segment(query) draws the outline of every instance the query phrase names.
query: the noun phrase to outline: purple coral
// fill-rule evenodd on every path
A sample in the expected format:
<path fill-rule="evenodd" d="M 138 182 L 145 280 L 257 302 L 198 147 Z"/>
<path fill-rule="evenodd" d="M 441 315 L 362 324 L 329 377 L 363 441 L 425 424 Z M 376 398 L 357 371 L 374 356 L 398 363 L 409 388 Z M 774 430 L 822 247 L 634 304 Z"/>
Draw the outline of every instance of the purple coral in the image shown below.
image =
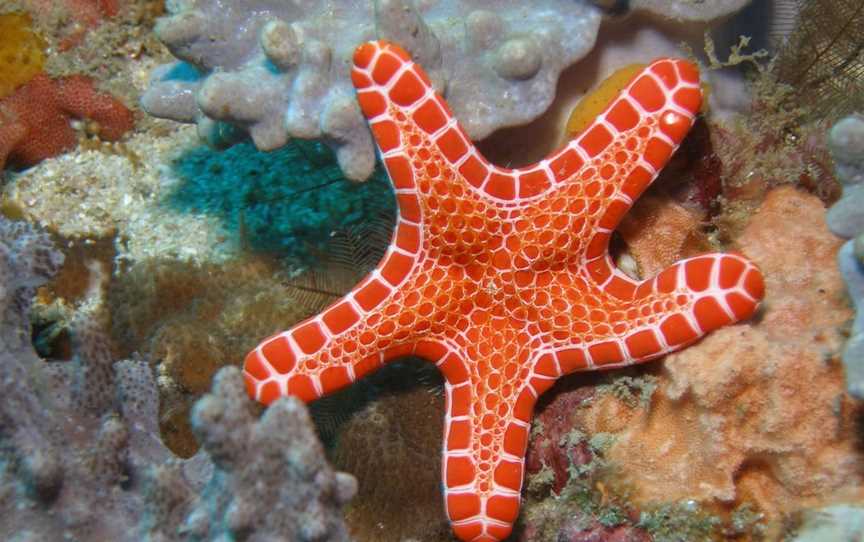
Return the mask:
<path fill-rule="evenodd" d="M 550 106 L 560 71 L 585 56 L 593 47 L 601 17 L 599 11 L 586 3 L 569 0 L 500 0 L 493 2 L 440 0 L 417 2 L 403 0 L 292 2 L 262 0 L 197 0 L 174 3 L 181 7 L 158 23 L 155 32 L 180 61 L 155 70 L 150 87 L 141 98 L 144 109 L 154 116 L 198 123 L 199 131 L 208 141 L 225 144 L 226 134 L 236 138 L 237 130 L 225 130 L 225 122 L 249 134 L 258 148 L 267 151 L 285 145 L 289 138 L 322 139 L 335 148 L 339 163 L 348 178 L 364 179 L 372 173 L 375 159 L 371 136 L 356 101 L 348 73 L 354 48 L 375 36 L 402 44 L 428 70 L 438 90 L 442 92 L 472 139 L 481 139 L 500 127 L 521 124 L 536 118 Z"/>
<path fill-rule="evenodd" d="M 214 392 L 198 402 L 193 423 L 205 449 L 188 461 L 177 460 L 161 443 L 157 429 L 158 395 L 149 364 L 141 358 L 114 362 L 97 313 L 81 309 L 71 323 L 75 354 L 70 362 L 46 362 L 38 357 L 30 341 L 29 314 L 35 289 L 49 280 L 64 260 L 53 247 L 48 236 L 28 224 L 0 218 L 0 396 L 0 539 L 46 541 L 70 539 L 83 541 L 124 540 L 223 540 L 243 535 L 246 540 L 347 540 L 340 507 L 352 497 L 357 484 L 350 475 L 335 472 L 326 462 L 305 408 L 294 400 L 279 401 L 259 421 L 254 417 L 238 368 L 224 368 L 217 376 Z"/>
<path fill-rule="evenodd" d="M 193 538 L 226 540 L 240 538 L 251 541 L 285 539 L 303 541 L 348 541 L 347 531 L 339 511 L 356 493 L 357 483 L 353 476 L 333 470 L 327 463 L 305 406 L 296 398 L 287 398 L 272 405 L 258 421 L 253 414 L 253 405 L 248 398 L 240 371 L 234 367 L 226 367 L 216 374 L 212 393 L 197 401 L 192 416 L 193 428 L 203 447 L 213 460 L 216 471 L 187 519 L 188 532 Z M 213 517 L 223 518 L 214 524 Z"/>

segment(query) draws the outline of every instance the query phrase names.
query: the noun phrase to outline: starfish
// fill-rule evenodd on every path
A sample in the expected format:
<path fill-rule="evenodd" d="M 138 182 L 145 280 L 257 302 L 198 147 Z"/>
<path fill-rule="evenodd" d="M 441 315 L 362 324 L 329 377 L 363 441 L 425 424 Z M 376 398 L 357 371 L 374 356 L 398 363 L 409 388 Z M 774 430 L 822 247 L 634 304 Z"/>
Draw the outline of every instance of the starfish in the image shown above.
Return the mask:
<path fill-rule="evenodd" d="M 519 511 L 525 456 L 533 408 L 539 396 L 559 378 L 572 372 L 607 369 L 646 361 L 687 346 L 714 329 L 752 316 L 764 294 L 764 279 L 754 264 L 739 254 L 706 254 L 676 263 L 652 279 L 637 281 L 615 268 L 608 252 L 609 238 L 625 212 L 654 179 L 692 126 L 702 100 L 697 68 L 684 60 L 660 59 L 645 67 L 581 134 L 541 162 L 517 170 L 492 166 L 478 153 L 424 72 L 399 45 L 377 40 L 357 47 L 351 74 L 360 107 L 367 118 L 395 190 L 399 210 L 395 232 L 381 263 L 349 293 L 318 315 L 264 340 L 245 359 L 244 373 L 249 394 L 266 405 L 287 393 L 308 402 L 340 389 L 396 358 L 413 355 L 435 363 L 445 379 L 446 409 L 442 464 L 446 510 L 454 532 L 463 541 L 496 541 L 508 537 Z"/>

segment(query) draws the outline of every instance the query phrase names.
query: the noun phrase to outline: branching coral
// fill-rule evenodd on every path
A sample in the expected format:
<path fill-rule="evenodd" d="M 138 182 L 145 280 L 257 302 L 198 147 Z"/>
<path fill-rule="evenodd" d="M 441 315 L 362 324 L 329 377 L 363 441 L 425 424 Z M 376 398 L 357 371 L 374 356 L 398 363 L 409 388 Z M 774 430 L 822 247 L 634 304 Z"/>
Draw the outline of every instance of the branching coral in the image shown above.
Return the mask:
<path fill-rule="evenodd" d="M 832 231 L 842 238 L 849 239 L 840 250 L 838 256 L 839 267 L 847 284 L 847 289 L 857 312 L 843 357 L 846 368 L 848 390 L 858 399 L 864 398 L 864 116 L 854 115 L 841 120 L 830 130 L 829 143 L 835 163 L 836 175 L 843 185 L 842 198 L 828 211 L 827 222 Z"/>
<path fill-rule="evenodd" d="M 340 510 L 357 488 L 353 477 L 335 471 L 327 464 L 308 415 L 297 400 L 281 401 L 257 421 L 238 369 L 228 368 L 217 377 L 213 392 L 197 405 L 193 425 L 206 451 L 186 462 L 177 461 L 158 439 L 156 417 L 158 396 L 149 364 L 140 358 L 115 362 L 102 330 L 98 302 L 77 313 L 72 323 L 74 355 L 71 361 L 47 363 L 36 355 L 30 343 L 29 312 L 35 289 L 49 279 L 64 260 L 45 235 L 29 225 L 0 218 L 0 361 L 3 368 L 0 390 L 0 537 L 4 540 L 156 540 L 225 539 L 242 536 L 249 540 L 347 540 Z"/>
<path fill-rule="evenodd" d="M 349 540 L 339 509 L 356 494 L 357 482 L 351 475 L 333 471 L 327 463 L 308 414 L 302 403 L 292 398 L 273 405 L 258 421 L 255 416 L 253 404 L 248 400 L 240 371 L 232 367 L 223 369 L 214 380 L 213 392 L 196 403 L 192 417 L 193 428 L 214 463 L 216 471 L 186 521 L 188 535 L 195 539 L 223 539 L 247 538 L 253 540 L 285 539 L 303 541 L 326 540 L 336 542 Z M 213 522 L 213 516 L 225 518 L 220 522 Z"/>
<path fill-rule="evenodd" d="M 377 0 L 373 2 L 330 0 L 304 5 L 253 0 L 232 1 L 196 0 L 185 9 L 161 21 L 155 30 L 180 62 L 155 71 L 151 87 L 142 98 L 143 107 L 153 115 L 185 122 L 197 122 L 203 136 L 212 141 L 226 140 L 225 122 L 248 132 L 258 148 L 268 150 L 283 146 L 289 138 L 322 138 L 334 147 L 346 177 L 362 180 L 371 174 L 374 164 L 372 138 L 353 97 L 348 70 L 353 49 L 360 43 L 375 36 L 401 43 L 426 67 L 472 139 L 481 139 L 497 128 L 527 122 L 542 113 L 552 101 L 559 72 L 591 51 L 599 25 L 601 13 L 585 3 L 568 0 L 465 2 L 446 0 L 418 3 L 401 0 Z"/>

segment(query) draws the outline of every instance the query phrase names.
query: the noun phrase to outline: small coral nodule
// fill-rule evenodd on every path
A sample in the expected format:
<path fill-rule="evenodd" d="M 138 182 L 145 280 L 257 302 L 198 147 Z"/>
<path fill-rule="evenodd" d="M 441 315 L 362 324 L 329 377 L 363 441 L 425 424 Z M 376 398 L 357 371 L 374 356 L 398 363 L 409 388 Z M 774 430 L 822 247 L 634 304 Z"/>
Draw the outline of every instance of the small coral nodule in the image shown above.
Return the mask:
<path fill-rule="evenodd" d="M 703 100 L 696 66 L 682 60 L 660 59 L 641 70 L 582 133 L 541 162 L 515 170 L 492 166 L 482 157 L 419 65 L 399 45 L 375 40 L 356 48 L 351 78 L 398 198 L 397 229 L 381 263 L 357 287 L 322 313 L 266 339 L 245 358 L 244 370 L 249 394 L 267 405 L 286 394 L 310 401 L 341 389 L 393 359 L 414 354 L 435 363 L 444 376 L 447 412 L 442 462 L 446 511 L 455 534 L 464 541 L 491 542 L 509 537 L 519 512 L 529 428 L 537 398 L 563 376 L 571 373 L 627 366 L 685 348 L 709 332 L 752 316 L 764 295 L 763 276 L 753 263 L 739 254 L 705 254 L 677 262 L 650 279 L 636 281 L 614 267 L 608 249 L 612 232 L 637 198 L 651 184 L 690 129 Z"/>
<path fill-rule="evenodd" d="M 129 109 L 114 97 L 97 91 L 92 80 L 88 77 L 77 75 L 56 78 L 52 78 L 41 73 L 0 101 L 0 171 L 7 165 L 18 167 L 29 167 L 47 158 L 57 155 L 74 147 L 79 139 L 71 123 L 75 119 L 92 121 L 98 125 L 98 136 L 103 140 L 116 141 L 134 127 L 134 115 Z"/>

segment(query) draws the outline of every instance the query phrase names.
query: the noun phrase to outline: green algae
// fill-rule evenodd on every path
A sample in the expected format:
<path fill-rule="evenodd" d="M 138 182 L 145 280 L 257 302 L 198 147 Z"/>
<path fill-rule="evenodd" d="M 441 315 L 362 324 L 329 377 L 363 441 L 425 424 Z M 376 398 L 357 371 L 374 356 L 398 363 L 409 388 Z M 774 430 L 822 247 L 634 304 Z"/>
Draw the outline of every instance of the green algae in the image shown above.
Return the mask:
<path fill-rule="evenodd" d="M 650 405 L 651 399 L 658 386 L 659 380 L 656 376 L 646 374 L 637 376 L 621 375 L 616 376 L 608 383 L 597 386 L 597 394 L 611 394 L 620 400 L 626 405 L 631 408 L 641 407 L 646 408 Z"/>
<path fill-rule="evenodd" d="M 717 539 L 722 522 L 720 518 L 707 512 L 696 501 L 687 501 L 679 503 L 669 503 L 661 505 L 651 510 L 642 511 L 637 526 L 643 528 L 649 532 L 655 542 L 711 542 Z"/>

